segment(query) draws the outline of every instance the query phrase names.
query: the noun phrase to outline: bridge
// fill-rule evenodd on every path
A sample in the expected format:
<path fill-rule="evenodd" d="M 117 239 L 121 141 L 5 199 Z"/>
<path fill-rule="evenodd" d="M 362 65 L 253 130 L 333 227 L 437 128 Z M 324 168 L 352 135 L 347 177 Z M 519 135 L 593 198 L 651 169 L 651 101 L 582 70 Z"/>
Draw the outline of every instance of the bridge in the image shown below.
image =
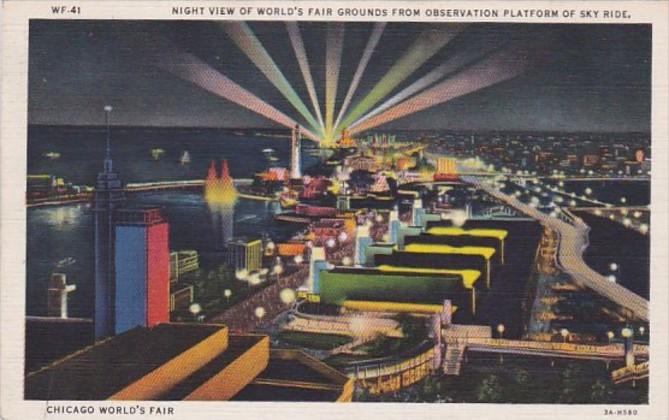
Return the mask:
<path fill-rule="evenodd" d="M 471 184 L 481 189 L 493 197 L 536 220 L 545 226 L 557 232 L 559 240 L 558 245 L 558 266 L 570 275 L 574 282 L 580 286 L 588 288 L 616 303 L 639 319 L 647 322 L 649 318 L 648 311 L 648 300 L 634 293 L 622 286 L 609 280 L 589 267 L 583 260 L 583 253 L 588 245 L 588 237 L 589 227 L 579 218 L 575 217 L 571 218 L 571 223 L 550 216 L 498 190 L 491 185 L 475 177 L 460 177 L 463 181 Z"/>
<path fill-rule="evenodd" d="M 158 191 L 167 190 L 190 189 L 202 188 L 204 186 L 205 180 L 201 179 L 196 179 L 194 180 L 180 180 L 160 181 L 136 183 L 127 183 L 124 189 L 127 192 L 139 192 Z M 234 181 L 235 185 L 247 185 L 251 183 L 252 179 L 235 179 Z"/>
<path fill-rule="evenodd" d="M 468 351 L 479 352 L 486 352 L 534 356 L 596 360 L 624 359 L 625 355 L 624 344 L 590 344 L 549 342 L 476 337 L 464 338 L 446 338 L 447 346 L 461 346 Z M 639 359 L 649 359 L 649 345 L 634 344 L 633 352 Z"/>

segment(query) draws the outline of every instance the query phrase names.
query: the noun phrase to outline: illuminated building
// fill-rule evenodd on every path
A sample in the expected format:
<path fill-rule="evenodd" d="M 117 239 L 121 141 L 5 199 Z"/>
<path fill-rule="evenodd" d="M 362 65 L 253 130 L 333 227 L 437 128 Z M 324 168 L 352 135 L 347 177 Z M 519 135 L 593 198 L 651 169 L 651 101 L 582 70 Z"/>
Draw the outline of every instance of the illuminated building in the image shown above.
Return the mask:
<path fill-rule="evenodd" d="M 320 288 L 319 293 L 321 302 L 335 304 L 340 304 L 346 301 L 387 302 L 441 305 L 444 299 L 451 299 L 457 307 L 469 307 L 474 312 L 476 294 L 474 287 L 480 276 L 480 271 L 474 270 L 455 270 L 382 265 L 375 268 L 345 267 L 338 267 L 320 272 Z"/>
<path fill-rule="evenodd" d="M 395 244 L 391 243 L 382 243 L 376 242 L 371 244 L 366 248 L 366 252 L 365 261 L 368 266 L 372 266 L 376 265 L 375 256 L 378 254 L 391 255 L 393 251 L 397 249 Z"/>
<path fill-rule="evenodd" d="M 320 291 L 320 276 L 322 271 L 327 269 L 328 265 L 325 254 L 325 249 L 322 247 L 312 247 L 309 263 L 309 276 L 307 282 L 306 287 L 309 292 L 318 294 Z"/>
<path fill-rule="evenodd" d="M 178 310 L 187 310 L 194 299 L 194 285 L 182 285 L 176 284 L 172 286 L 170 292 L 170 312 Z"/>
<path fill-rule="evenodd" d="M 140 209 L 121 209 L 116 212 L 115 243 L 115 325 L 114 332 L 118 334 L 138 326 L 150 326 L 169 321 L 169 267 L 170 263 L 168 239 L 169 227 L 159 208 L 142 208 Z"/>
<path fill-rule="evenodd" d="M 357 155 L 351 156 L 345 158 L 344 162 L 344 166 L 351 169 L 352 171 L 357 170 L 363 170 L 371 172 L 375 171 L 377 168 L 377 164 L 375 159 L 371 157 L 365 156 L 361 154 Z"/>
<path fill-rule="evenodd" d="M 114 261 L 114 216 L 115 210 L 121 207 L 124 201 L 123 183 L 116 172 L 114 172 L 111 155 L 111 143 L 109 121 L 108 117 L 111 107 L 105 107 L 107 127 L 106 148 L 103 171 L 98 174 L 93 199 L 94 229 L 95 302 L 94 311 L 95 337 L 100 338 L 114 334 L 114 275 L 113 271 Z"/>
<path fill-rule="evenodd" d="M 237 270 L 247 270 L 248 272 L 261 269 L 262 267 L 262 241 L 259 239 L 255 239 L 251 240 L 243 238 L 237 238 L 227 243 L 227 260 L 229 265 Z"/>
<path fill-rule="evenodd" d="M 304 243 L 296 242 L 291 242 L 287 243 L 279 243 L 277 246 L 277 254 L 282 257 L 294 257 L 300 255 L 300 256 L 304 254 L 306 247 Z"/>
<path fill-rule="evenodd" d="M 301 158 L 300 154 L 301 146 L 301 134 L 299 125 L 295 125 L 291 133 L 291 158 L 290 179 L 299 179 L 302 177 L 301 168 Z"/>
<path fill-rule="evenodd" d="M 389 214 L 388 228 L 389 240 L 390 242 L 396 244 L 398 240 L 398 236 L 401 223 L 399 219 L 399 213 L 397 208 L 393 208 Z"/>
<path fill-rule="evenodd" d="M 337 142 L 338 146 L 342 148 L 351 148 L 356 147 L 356 143 L 354 139 L 350 136 L 350 133 L 347 128 L 344 128 L 341 133 L 340 139 Z"/>
<path fill-rule="evenodd" d="M 183 250 L 170 253 L 170 280 L 173 282 L 177 281 L 182 274 L 189 272 L 195 271 L 199 269 L 199 257 L 196 250 Z"/>
<path fill-rule="evenodd" d="M 366 265 L 367 261 L 366 254 L 367 256 L 367 247 L 374 242 L 370 235 L 370 231 L 369 226 L 365 225 L 361 225 L 356 228 L 355 242 L 355 246 L 354 263 L 357 265 Z"/>
<path fill-rule="evenodd" d="M 378 174 L 375 176 L 375 180 L 373 184 L 372 184 L 370 188 L 370 192 L 380 193 L 384 192 L 388 192 L 390 188 L 386 178 L 383 174 Z"/>
<path fill-rule="evenodd" d="M 440 157 L 437 160 L 436 174 L 435 172 L 434 176 L 434 180 L 440 181 L 441 180 L 446 181 L 458 179 L 457 178 L 456 160 L 452 158 Z"/>
<path fill-rule="evenodd" d="M 426 211 L 423 207 L 422 199 L 418 198 L 415 198 L 412 205 L 411 218 L 411 224 L 414 226 L 423 226 L 424 218 Z"/>
<path fill-rule="evenodd" d="M 44 369 L 28 374 L 25 379 L 25 400 L 149 400 L 172 401 L 182 400 L 201 401 L 256 400 L 351 401 L 353 388 L 352 380 L 325 364 L 297 350 L 270 350 L 268 336 L 249 334 L 231 334 L 224 325 L 190 323 L 186 324 L 161 324 L 152 328 L 138 327 L 108 340 L 100 341 L 76 353 L 56 361 Z M 287 369 L 293 373 L 289 379 L 282 374 Z"/>
<path fill-rule="evenodd" d="M 338 195 L 337 198 L 336 206 L 337 210 L 341 211 L 345 211 L 350 209 L 350 196 L 346 195 Z"/>
<path fill-rule="evenodd" d="M 314 242 L 318 245 L 323 245 L 329 239 L 336 239 L 340 234 L 346 230 L 345 220 L 341 219 L 324 218 L 310 224 L 309 229 L 314 237 Z"/>

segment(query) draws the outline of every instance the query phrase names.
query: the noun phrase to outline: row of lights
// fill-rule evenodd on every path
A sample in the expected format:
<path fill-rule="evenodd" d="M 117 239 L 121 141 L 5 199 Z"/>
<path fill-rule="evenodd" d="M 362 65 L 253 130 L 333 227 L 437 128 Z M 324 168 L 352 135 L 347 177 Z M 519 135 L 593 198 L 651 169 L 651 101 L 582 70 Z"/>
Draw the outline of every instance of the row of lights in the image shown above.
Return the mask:
<path fill-rule="evenodd" d="M 630 327 L 626 327 L 621 330 L 621 336 L 624 338 L 628 338 L 632 336 L 634 332 Z M 501 339 L 505 330 L 505 324 L 498 324 L 496 329 Z M 565 342 L 570 333 L 568 329 L 562 328 L 559 332 Z M 615 336 L 614 331 L 608 331 L 607 336 L 610 342 Z M 645 332 L 645 327 L 641 325 L 638 329 L 639 335 L 643 336 Z"/>

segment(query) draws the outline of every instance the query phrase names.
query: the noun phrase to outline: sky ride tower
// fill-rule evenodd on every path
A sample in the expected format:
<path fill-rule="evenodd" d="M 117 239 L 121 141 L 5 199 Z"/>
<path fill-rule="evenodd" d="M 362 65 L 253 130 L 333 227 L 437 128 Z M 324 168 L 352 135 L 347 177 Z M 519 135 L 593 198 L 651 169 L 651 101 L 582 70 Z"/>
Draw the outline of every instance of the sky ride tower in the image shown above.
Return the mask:
<path fill-rule="evenodd" d="M 117 209 L 123 206 L 125 199 L 123 182 L 114 170 L 111 155 L 111 141 L 109 117 L 112 110 L 112 106 L 105 106 L 106 138 L 106 151 L 102 171 L 97 176 L 93 200 L 94 230 L 94 320 L 94 335 L 96 339 L 114 335 L 114 247 L 115 243 L 114 214 Z"/>

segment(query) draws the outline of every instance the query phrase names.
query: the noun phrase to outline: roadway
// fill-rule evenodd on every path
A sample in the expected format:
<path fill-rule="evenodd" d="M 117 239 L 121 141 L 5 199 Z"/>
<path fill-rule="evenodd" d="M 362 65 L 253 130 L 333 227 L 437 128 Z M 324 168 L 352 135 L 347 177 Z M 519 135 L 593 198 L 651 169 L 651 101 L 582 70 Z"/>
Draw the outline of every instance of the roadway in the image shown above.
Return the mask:
<path fill-rule="evenodd" d="M 543 225 L 557 232 L 559 236 L 558 251 L 557 257 L 560 268 L 570 275 L 574 282 L 582 287 L 586 287 L 607 298 L 629 311 L 637 318 L 647 322 L 649 318 L 648 311 L 648 300 L 634 293 L 622 286 L 609 280 L 599 273 L 590 268 L 583 259 L 583 253 L 588 245 L 588 237 L 589 227 L 579 218 L 573 218 L 571 224 L 548 215 L 520 201 L 516 198 L 508 195 L 475 177 L 463 176 L 462 181 L 472 184 L 509 206 L 538 221 Z"/>
<path fill-rule="evenodd" d="M 448 338 L 447 342 L 449 346 L 458 345 L 463 346 L 467 351 L 500 353 L 509 354 L 542 356 L 566 358 L 585 359 L 591 360 L 596 359 L 608 360 L 615 359 L 621 359 L 625 357 L 624 344 L 586 344 L 532 341 L 474 337 L 468 338 Z M 649 356 L 649 350 L 647 345 L 635 344 L 633 350 L 635 357 L 647 360 Z"/>

